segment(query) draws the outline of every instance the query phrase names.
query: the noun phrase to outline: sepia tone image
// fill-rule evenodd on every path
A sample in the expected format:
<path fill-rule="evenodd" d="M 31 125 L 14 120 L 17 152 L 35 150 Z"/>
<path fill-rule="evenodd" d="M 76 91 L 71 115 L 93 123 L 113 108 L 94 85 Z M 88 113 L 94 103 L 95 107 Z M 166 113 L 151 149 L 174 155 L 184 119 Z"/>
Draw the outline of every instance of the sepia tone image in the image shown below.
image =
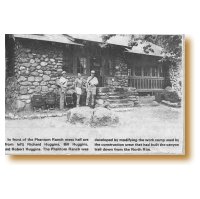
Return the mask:
<path fill-rule="evenodd" d="M 5 122 L 6 130 L 5 153 L 19 155 L 26 154 L 41 155 L 45 154 L 100 155 L 131 155 L 184 155 L 184 66 L 184 35 L 151 35 L 119 34 L 5 34 L 5 41 L 5 112 Z"/>

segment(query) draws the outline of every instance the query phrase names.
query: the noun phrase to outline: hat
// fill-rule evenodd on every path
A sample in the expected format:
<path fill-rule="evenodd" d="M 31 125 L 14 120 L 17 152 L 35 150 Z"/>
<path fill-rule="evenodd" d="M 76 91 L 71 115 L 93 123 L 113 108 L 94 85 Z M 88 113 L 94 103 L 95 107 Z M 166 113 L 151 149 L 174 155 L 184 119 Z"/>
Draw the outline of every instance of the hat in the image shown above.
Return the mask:
<path fill-rule="evenodd" d="M 95 74 L 95 71 L 93 70 L 90 72 Z"/>

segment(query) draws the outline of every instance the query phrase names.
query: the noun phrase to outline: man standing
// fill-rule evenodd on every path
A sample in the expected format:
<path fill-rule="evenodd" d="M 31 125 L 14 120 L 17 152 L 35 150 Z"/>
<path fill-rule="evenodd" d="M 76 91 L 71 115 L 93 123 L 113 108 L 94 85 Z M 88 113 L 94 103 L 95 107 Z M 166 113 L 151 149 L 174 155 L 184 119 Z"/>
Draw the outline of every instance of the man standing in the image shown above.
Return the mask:
<path fill-rule="evenodd" d="M 62 110 L 64 109 L 65 95 L 66 90 L 68 81 L 66 77 L 66 72 L 64 71 L 63 70 L 62 75 L 58 81 L 57 83 L 59 87 L 60 101 L 60 109 Z"/>
<path fill-rule="evenodd" d="M 78 77 L 76 78 L 74 83 L 75 85 L 75 89 L 77 97 L 76 106 L 79 107 L 80 105 L 80 98 L 82 94 L 83 85 L 84 81 L 83 83 L 83 79 L 80 72 L 79 74 L 78 72 Z"/>
<path fill-rule="evenodd" d="M 96 94 L 96 87 L 98 84 L 98 80 L 95 76 L 95 72 L 93 69 L 91 72 L 91 76 L 87 78 L 86 90 L 87 92 L 86 105 L 87 107 L 89 105 L 89 101 L 91 97 L 91 106 L 94 107 L 94 103 Z"/>

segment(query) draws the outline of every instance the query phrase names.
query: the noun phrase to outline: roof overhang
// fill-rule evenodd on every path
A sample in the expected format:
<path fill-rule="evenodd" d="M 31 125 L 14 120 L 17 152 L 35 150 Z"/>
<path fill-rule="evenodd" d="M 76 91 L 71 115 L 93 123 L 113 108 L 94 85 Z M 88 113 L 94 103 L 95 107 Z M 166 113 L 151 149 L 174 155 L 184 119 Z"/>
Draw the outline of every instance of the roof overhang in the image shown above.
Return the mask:
<path fill-rule="evenodd" d="M 135 54 L 143 55 L 150 56 L 162 57 L 160 58 L 164 57 L 164 55 L 156 54 L 151 53 L 149 54 L 142 52 L 132 51 L 134 50 L 126 48 L 124 52 L 126 53 Z"/>
<path fill-rule="evenodd" d="M 52 42 L 67 44 L 74 45 L 83 46 L 85 45 L 81 44 L 75 42 L 71 40 L 67 36 L 59 34 L 40 34 L 42 35 L 36 34 L 14 34 L 14 37 L 19 38 L 27 39 L 38 40 Z"/>

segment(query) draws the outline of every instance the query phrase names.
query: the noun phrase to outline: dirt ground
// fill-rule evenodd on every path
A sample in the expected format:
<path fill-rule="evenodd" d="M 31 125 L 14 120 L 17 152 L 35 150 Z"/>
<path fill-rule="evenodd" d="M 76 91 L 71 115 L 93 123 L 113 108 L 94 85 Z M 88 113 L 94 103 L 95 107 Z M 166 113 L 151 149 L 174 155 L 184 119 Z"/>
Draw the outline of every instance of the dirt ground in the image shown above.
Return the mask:
<path fill-rule="evenodd" d="M 149 106 L 137 107 L 132 111 L 124 112 L 116 112 L 120 119 L 120 124 L 116 127 L 103 127 L 93 128 L 88 126 L 78 125 L 72 125 L 66 122 L 66 116 L 62 117 L 54 117 L 41 119 L 23 120 L 6 120 L 5 124 L 6 130 L 6 138 L 23 138 L 27 137 L 32 138 L 38 137 L 39 138 L 89 138 L 90 140 L 89 145 L 94 145 L 94 138 L 105 138 L 109 139 L 114 138 L 133 138 L 137 139 L 142 138 L 153 139 L 157 138 L 164 139 L 179 139 L 180 143 L 178 147 L 170 149 L 166 147 L 162 148 L 157 147 L 153 147 L 152 153 L 182 153 L 183 148 L 182 141 L 184 140 L 183 131 L 183 118 L 182 109 L 177 108 L 173 108 L 162 105 L 154 107 Z"/>

